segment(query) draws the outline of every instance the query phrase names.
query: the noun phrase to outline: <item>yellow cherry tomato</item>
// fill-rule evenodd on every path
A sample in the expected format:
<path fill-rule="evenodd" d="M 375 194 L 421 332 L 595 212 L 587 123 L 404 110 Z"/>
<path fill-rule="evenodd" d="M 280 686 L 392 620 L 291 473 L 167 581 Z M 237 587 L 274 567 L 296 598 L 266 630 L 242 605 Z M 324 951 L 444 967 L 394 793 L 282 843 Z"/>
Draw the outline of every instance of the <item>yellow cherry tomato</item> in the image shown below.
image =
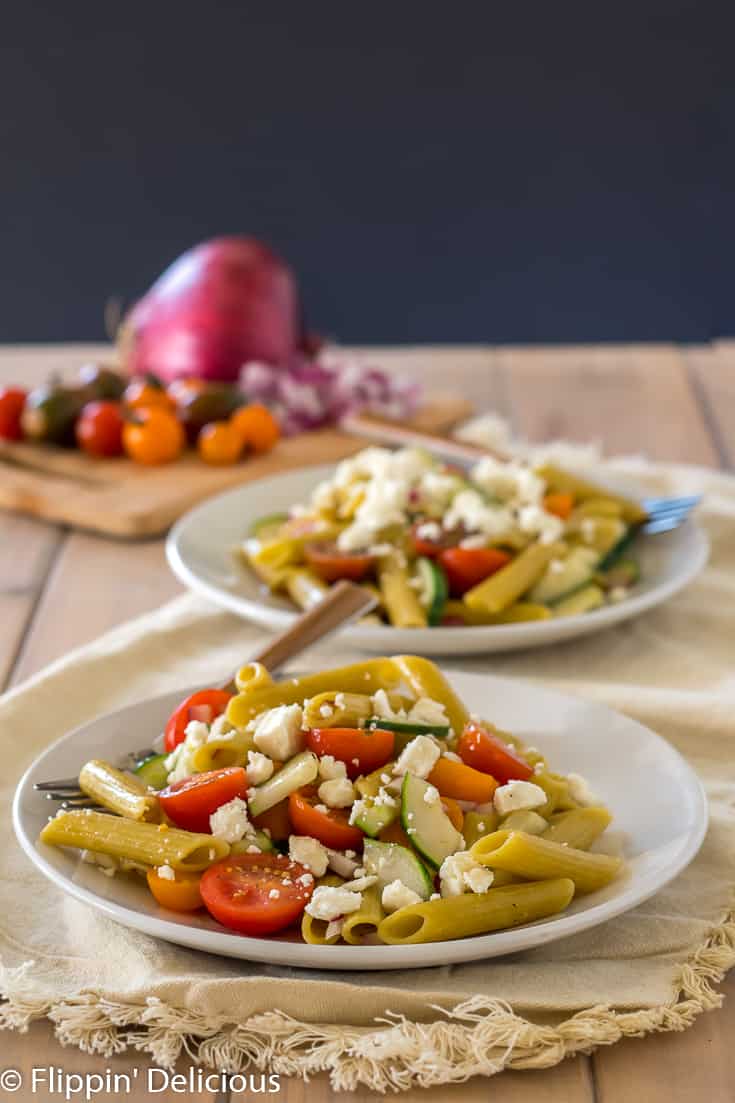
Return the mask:
<path fill-rule="evenodd" d="M 184 874 L 176 870 L 174 879 L 161 877 L 156 869 L 149 869 L 146 876 L 149 888 L 156 901 L 163 907 L 173 911 L 184 912 L 190 912 L 200 909 L 203 905 L 199 887 L 200 879 L 198 875 Z"/>
<path fill-rule="evenodd" d="M 197 440 L 197 448 L 202 459 L 207 463 L 223 465 L 232 464 L 238 461 L 243 451 L 243 441 L 241 435 L 237 429 L 231 422 L 221 421 L 207 423 L 200 431 Z"/>
<path fill-rule="evenodd" d="M 186 439 L 184 429 L 174 414 L 162 408 L 150 407 L 136 410 L 134 420 L 127 421 L 123 429 L 123 447 L 128 456 L 137 462 L 149 465 L 155 465 L 167 463 L 177 459 L 185 447 Z"/>
<path fill-rule="evenodd" d="M 280 436 L 280 430 L 279 423 L 270 411 L 263 405 L 259 403 L 251 403 L 238 409 L 231 417 L 230 421 L 241 436 L 244 446 L 250 451 L 257 453 L 267 452 L 274 447 Z"/>

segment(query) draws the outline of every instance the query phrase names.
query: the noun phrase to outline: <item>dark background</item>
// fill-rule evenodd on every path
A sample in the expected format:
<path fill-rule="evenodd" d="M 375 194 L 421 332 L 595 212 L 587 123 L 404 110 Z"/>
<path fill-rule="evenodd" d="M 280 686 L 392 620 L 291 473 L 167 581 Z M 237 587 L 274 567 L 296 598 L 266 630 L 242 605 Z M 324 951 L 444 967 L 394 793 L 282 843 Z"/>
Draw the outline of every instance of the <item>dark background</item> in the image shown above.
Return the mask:
<path fill-rule="evenodd" d="M 115 294 L 131 301 L 183 248 L 223 231 L 261 235 L 289 258 L 302 278 L 310 325 L 350 341 L 563 341 L 653 339 L 701 340 L 735 331 L 735 301 L 731 273 L 735 174 L 732 4 L 704 2 L 574 3 L 423 2 L 250 2 L 46 3 L 5 4 L 0 37 L 0 341 L 100 338 L 105 300 Z"/>

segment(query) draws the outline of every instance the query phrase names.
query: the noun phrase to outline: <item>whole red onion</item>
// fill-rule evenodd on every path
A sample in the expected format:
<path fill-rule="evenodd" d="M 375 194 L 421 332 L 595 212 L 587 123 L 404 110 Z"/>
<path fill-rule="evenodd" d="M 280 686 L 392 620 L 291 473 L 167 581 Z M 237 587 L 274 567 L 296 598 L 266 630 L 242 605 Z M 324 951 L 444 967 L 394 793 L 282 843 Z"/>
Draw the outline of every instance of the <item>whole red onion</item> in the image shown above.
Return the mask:
<path fill-rule="evenodd" d="M 167 268 L 141 300 L 132 309 L 121 326 L 121 353 L 127 369 L 134 374 L 152 372 L 167 382 L 179 377 L 199 377 L 207 380 L 236 381 L 244 363 L 255 360 L 275 365 L 288 363 L 301 340 L 301 313 L 296 281 L 292 270 L 263 243 L 247 237 L 222 237 L 200 244 L 182 255 Z"/>

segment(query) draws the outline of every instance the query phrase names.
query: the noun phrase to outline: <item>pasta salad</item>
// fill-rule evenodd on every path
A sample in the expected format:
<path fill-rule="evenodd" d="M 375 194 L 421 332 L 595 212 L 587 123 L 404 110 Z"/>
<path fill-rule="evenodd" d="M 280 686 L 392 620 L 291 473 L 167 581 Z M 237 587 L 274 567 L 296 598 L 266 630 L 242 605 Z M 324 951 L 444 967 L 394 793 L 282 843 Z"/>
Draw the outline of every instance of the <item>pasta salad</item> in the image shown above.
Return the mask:
<path fill-rule="evenodd" d="M 379 600 L 378 617 L 399 628 L 504 624 L 580 614 L 624 599 L 640 575 L 637 563 L 629 554 L 629 544 L 647 515 L 639 504 L 549 465 L 534 468 L 520 461 L 502 462 L 486 456 L 468 472 L 440 463 L 421 450 L 369 448 L 337 465 L 333 476 L 317 485 L 308 503 L 256 521 L 239 551 L 249 569 L 273 592 L 285 595 L 298 607 L 307 608 L 320 599 L 331 582 L 346 578 L 372 588 Z"/>
<path fill-rule="evenodd" d="M 581 776 L 556 774 L 538 750 L 470 714 L 437 667 L 425 658 L 397 655 L 276 682 L 260 664 L 248 664 L 238 673 L 236 694 L 204 689 L 184 700 L 167 721 L 162 750 L 127 770 L 97 759 L 84 764 L 78 782 L 97 807 L 60 811 L 41 831 L 42 843 L 77 849 L 106 876 L 129 872 L 143 875 L 160 908 L 184 913 L 204 909 L 224 927 L 251 937 L 294 933 L 309 944 L 424 943 L 483 934 L 542 919 L 564 910 L 575 896 L 597 891 L 621 873 L 621 858 L 590 850 L 612 820 Z"/>

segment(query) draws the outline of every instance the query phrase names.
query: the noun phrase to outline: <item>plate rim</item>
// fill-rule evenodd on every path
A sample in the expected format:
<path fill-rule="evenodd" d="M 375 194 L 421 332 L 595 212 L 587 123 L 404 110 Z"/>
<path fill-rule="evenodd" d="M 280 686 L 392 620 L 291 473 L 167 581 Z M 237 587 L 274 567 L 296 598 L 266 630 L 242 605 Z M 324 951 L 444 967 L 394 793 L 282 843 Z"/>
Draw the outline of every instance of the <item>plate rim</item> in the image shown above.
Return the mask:
<path fill-rule="evenodd" d="M 334 634 L 346 637 L 357 646 L 373 651 L 389 647 L 396 652 L 413 651 L 440 655 L 482 653 L 484 648 L 497 651 L 532 648 L 591 634 L 633 618 L 665 602 L 687 586 L 706 567 L 711 551 L 710 540 L 704 528 L 692 517 L 685 523 L 695 540 L 691 562 L 677 575 L 617 604 L 560 619 L 519 624 L 396 629 L 389 625 L 373 626 L 347 625 Z M 318 477 L 334 470 L 334 463 L 310 465 L 239 485 L 207 498 L 190 509 L 177 520 L 168 533 L 165 545 L 166 558 L 172 572 L 187 589 L 250 622 L 279 631 L 290 628 L 299 613 L 231 592 L 201 576 L 181 553 L 181 538 L 189 526 L 214 505 L 252 490 L 255 486 L 267 489 L 271 484 L 284 482 L 301 471 L 311 471 Z M 385 632 L 390 633 L 394 643 L 385 645 Z M 432 633 L 429 645 L 426 641 L 427 631 Z"/>
<path fill-rule="evenodd" d="M 702 782 L 682 754 L 660 734 L 640 722 L 600 702 L 539 685 L 527 679 L 462 670 L 446 670 L 448 678 L 459 677 L 514 685 L 518 689 L 553 696 L 560 703 L 584 704 L 639 729 L 678 764 L 695 804 L 696 821 L 680 852 L 657 870 L 646 873 L 637 889 L 626 888 L 617 896 L 576 913 L 566 914 L 511 929 L 463 939 L 404 946 L 320 946 L 310 950 L 305 943 L 253 938 L 224 930 L 216 931 L 143 914 L 133 907 L 108 900 L 72 880 L 49 862 L 26 829 L 21 806 L 39 766 L 64 744 L 71 742 L 102 717 L 98 716 L 62 735 L 34 758 L 16 785 L 12 806 L 12 823 L 17 841 L 34 866 L 61 891 L 127 927 L 174 944 L 216 955 L 309 970 L 382 972 L 494 958 L 541 946 L 592 928 L 633 909 L 655 894 L 688 866 L 700 850 L 709 824 L 709 806 Z M 115 717 L 145 705 L 175 703 L 182 690 L 176 690 L 132 703 L 103 716 Z M 296 960 L 311 952 L 320 954 L 315 962 Z"/>

